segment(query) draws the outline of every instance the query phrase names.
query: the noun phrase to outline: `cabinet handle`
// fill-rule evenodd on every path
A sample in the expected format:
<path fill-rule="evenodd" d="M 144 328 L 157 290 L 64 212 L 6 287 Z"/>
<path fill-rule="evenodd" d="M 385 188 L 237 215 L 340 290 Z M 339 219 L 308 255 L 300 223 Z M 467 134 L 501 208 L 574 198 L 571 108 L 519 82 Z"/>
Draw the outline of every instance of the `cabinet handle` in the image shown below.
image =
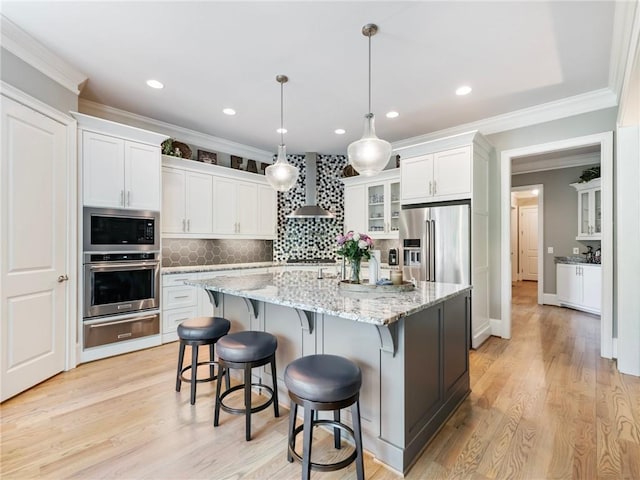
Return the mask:
<path fill-rule="evenodd" d="M 173 297 L 176 299 L 189 298 L 189 295 L 182 295 L 178 296 Z"/>
<path fill-rule="evenodd" d="M 432 195 L 432 181 L 429 181 L 429 195 Z"/>
<path fill-rule="evenodd" d="M 121 190 L 120 197 L 120 204 L 123 206 L 125 206 L 124 197 L 124 190 Z"/>
<path fill-rule="evenodd" d="M 187 232 L 190 232 L 190 219 L 187 219 L 186 223 L 187 227 Z"/>
<path fill-rule="evenodd" d="M 131 191 L 127 191 L 127 206 L 130 206 L 131 205 L 131 201 L 130 199 L 131 195 Z"/>
<path fill-rule="evenodd" d="M 58 276 L 57 281 L 59 283 L 61 283 L 68 280 L 69 279 L 67 275 L 66 274 Z"/>
<path fill-rule="evenodd" d="M 433 194 L 436 195 L 437 193 L 437 181 L 434 180 L 433 183 Z"/>

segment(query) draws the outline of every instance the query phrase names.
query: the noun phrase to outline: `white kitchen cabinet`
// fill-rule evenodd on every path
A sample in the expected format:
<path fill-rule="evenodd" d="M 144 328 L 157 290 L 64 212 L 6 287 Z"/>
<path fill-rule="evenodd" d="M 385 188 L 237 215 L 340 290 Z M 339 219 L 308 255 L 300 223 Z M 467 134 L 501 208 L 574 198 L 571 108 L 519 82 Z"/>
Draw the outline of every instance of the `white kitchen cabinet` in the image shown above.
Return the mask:
<path fill-rule="evenodd" d="M 577 240 L 601 240 L 602 223 L 601 186 L 601 179 L 597 178 L 588 182 L 570 184 L 577 190 L 578 198 L 578 231 Z"/>
<path fill-rule="evenodd" d="M 597 265 L 582 264 L 578 265 L 574 264 L 556 264 L 557 301 L 562 305 L 599 315 L 601 308 L 601 291 L 602 287 L 601 272 L 601 267 Z"/>
<path fill-rule="evenodd" d="M 160 210 L 160 147 L 132 141 L 92 131 L 86 130 L 82 132 L 83 196 L 83 204 L 89 206 L 149 210 Z"/>
<path fill-rule="evenodd" d="M 345 178 L 344 201 L 344 229 L 345 233 L 349 231 L 366 232 L 366 217 L 367 213 L 366 208 L 366 186 L 361 184 L 359 185 L 348 185 Z"/>
<path fill-rule="evenodd" d="M 163 234 L 170 238 L 192 237 L 205 238 L 275 239 L 277 226 L 277 195 L 263 176 L 239 171 L 224 167 L 164 156 L 163 162 Z"/>
<path fill-rule="evenodd" d="M 214 181 L 214 197 L 215 205 L 221 210 L 220 214 L 216 215 L 215 227 L 215 231 L 221 234 L 236 235 L 247 235 L 258 234 L 258 186 L 245 182 L 241 182 L 228 178 L 216 178 Z"/>
<path fill-rule="evenodd" d="M 187 280 L 195 280 L 212 276 L 205 273 L 199 272 L 197 273 L 181 273 L 162 275 L 162 342 L 165 343 L 177 340 L 177 328 L 179 324 L 188 319 L 200 316 L 213 316 L 215 312 L 208 295 L 204 289 L 183 284 Z"/>
<path fill-rule="evenodd" d="M 384 171 L 373 177 L 350 177 L 343 179 L 345 186 L 345 231 L 353 230 L 366 233 L 375 239 L 399 239 L 400 203 L 400 190 L 399 171 L 395 169 Z"/>
<path fill-rule="evenodd" d="M 213 228 L 213 179 L 211 175 L 183 170 L 169 167 L 163 167 L 162 172 L 163 197 L 162 210 L 163 216 L 162 229 L 163 233 L 175 233 L 204 234 L 212 232 Z"/>
<path fill-rule="evenodd" d="M 470 145 L 463 147 L 402 159 L 400 164 L 401 174 L 401 200 L 403 204 L 410 204 L 471 198 L 472 164 L 472 154 Z"/>
<path fill-rule="evenodd" d="M 489 273 L 490 256 L 489 227 L 489 162 L 493 155 L 493 148 L 479 132 L 471 131 L 464 133 L 427 141 L 416 141 L 413 145 L 406 142 L 399 142 L 395 152 L 401 155 L 400 168 L 401 205 L 424 204 L 462 200 L 470 202 L 471 212 L 471 280 L 473 287 L 473 294 L 471 298 L 471 348 L 478 348 L 492 333 L 489 311 L 490 286 Z"/>

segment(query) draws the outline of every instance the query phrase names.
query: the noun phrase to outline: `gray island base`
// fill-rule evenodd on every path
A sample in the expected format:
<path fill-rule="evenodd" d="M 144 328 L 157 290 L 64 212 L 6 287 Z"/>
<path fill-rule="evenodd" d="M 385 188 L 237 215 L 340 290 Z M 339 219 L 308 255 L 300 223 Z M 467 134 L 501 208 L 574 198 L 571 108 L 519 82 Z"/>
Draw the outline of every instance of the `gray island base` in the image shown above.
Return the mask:
<path fill-rule="evenodd" d="M 356 362 L 364 373 L 360 399 L 364 448 L 380 461 L 398 472 L 406 473 L 426 445 L 469 393 L 470 286 L 439 283 L 422 282 L 411 292 L 351 293 L 338 289 L 338 279 L 317 279 L 313 272 L 282 271 L 273 273 L 223 276 L 185 283 L 206 289 L 215 307 L 215 314 L 229 319 L 232 324 L 231 331 L 252 330 L 268 331 L 278 337 L 277 376 L 281 399 L 288 399 L 283 380 L 284 369 L 292 361 L 302 356 L 318 353 L 341 355 Z M 255 374 L 270 385 L 272 372 L 266 367 Z M 349 412 L 345 410 L 342 414 L 350 424 Z"/>

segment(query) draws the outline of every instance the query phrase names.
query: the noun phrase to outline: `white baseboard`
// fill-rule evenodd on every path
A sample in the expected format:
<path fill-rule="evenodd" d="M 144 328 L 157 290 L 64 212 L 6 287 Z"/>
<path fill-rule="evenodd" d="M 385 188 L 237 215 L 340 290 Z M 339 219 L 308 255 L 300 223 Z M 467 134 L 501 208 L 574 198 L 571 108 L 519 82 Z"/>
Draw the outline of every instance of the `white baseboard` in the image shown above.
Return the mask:
<path fill-rule="evenodd" d="M 546 305 L 560 306 L 560 304 L 557 299 L 557 295 L 555 294 L 544 293 L 543 296 L 543 304 Z"/>
<path fill-rule="evenodd" d="M 492 335 L 491 327 L 490 323 L 488 323 L 477 332 L 472 335 L 472 348 L 476 349 L 477 348 Z"/>
<path fill-rule="evenodd" d="M 499 337 L 502 337 L 502 320 L 500 319 L 495 319 L 491 318 L 490 321 L 490 325 L 491 335 Z"/>

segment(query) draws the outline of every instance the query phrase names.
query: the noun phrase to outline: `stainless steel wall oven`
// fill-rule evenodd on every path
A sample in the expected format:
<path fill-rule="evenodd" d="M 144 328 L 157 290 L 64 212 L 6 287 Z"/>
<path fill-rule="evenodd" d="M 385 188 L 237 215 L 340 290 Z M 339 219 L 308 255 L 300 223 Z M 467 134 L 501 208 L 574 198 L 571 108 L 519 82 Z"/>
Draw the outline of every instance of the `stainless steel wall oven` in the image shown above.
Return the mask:
<path fill-rule="evenodd" d="M 160 298 L 159 212 L 93 208 L 85 207 L 83 217 L 84 275 L 83 310 L 84 324 L 83 347 L 88 348 L 153 335 L 160 334 L 159 315 Z"/>

